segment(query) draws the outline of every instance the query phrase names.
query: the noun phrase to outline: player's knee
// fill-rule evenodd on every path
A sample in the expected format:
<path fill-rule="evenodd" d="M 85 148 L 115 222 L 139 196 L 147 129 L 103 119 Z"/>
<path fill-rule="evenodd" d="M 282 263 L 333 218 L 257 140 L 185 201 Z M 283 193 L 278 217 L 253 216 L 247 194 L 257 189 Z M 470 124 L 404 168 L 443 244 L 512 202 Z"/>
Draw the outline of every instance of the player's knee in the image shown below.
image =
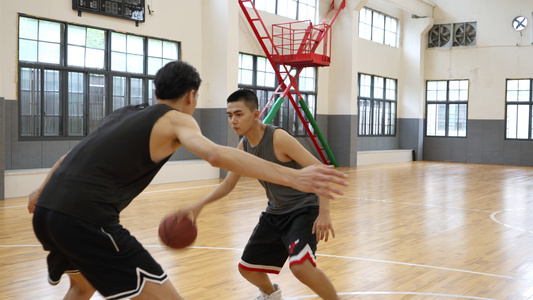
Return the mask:
<path fill-rule="evenodd" d="M 83 275 L 79 274 L 69 274 L 70 284 L 69 293 L 73 295 L 79 295 L 78 299 L 88 299 L 93 295 L 96 290 L 95 289 Z"/>
<path fill-rule="evenodd" d="M 86 286 L 75 284 L 77 283 L 72 283 L 64 299 L 75 299 L 79 300 L 86 299 L 91 299 L 95 291 L 94 289 Z"/>
<path fill-rule="evenodd" d="M 250 272 L 244 269 L 239 265 L 238 268 L 239 273 L 244 277 L 246 278 L 249 273 Z"/>
<path fill-rule="evenodd" d="M 255 278 L 258 276 L 260 276 L 261 272 L 258 272 L 247 270 L 243 268 L 239 265 L 238 270 L 242 277 L 248 280 L 252 279 L 250 278 Z"/>
<path fill-rule="evenodd" d="M 296 276 L 298 278 L 304 275 L 305 271 L 305 269 L 302 264 L 295 264 L 290 266 L 290 269 L 294 276 Z"/>
<path fill-rule="evenodd" d="M 294 264 L 290 266 L 290 269 L 293 274 L 296 278 L 301 279 L 308 277 L 312 272 L 314 268 L 315 267 L 310 264 L 305 263 L 301 264 Z"/>

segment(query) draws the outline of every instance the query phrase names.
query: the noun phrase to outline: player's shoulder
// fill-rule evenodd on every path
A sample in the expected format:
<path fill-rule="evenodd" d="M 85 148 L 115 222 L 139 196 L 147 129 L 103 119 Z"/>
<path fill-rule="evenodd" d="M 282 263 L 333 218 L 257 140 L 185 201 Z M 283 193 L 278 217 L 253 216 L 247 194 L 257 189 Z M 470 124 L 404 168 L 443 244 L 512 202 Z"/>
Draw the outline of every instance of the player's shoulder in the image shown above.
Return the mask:
<path fill-rule="evenodd" d="M 274 127 L 273 130 L 273 139 L 285 141 L 290 140 L 295 140 L 295 138 L 287 131 L 284 128 L 280 127 Z"/>
<path fill-rule="evenodd" d="M 176 125 L 181 123 L 185 123 L 194 121 L 193 117 L 189 115 L 173 109 L 174 110 L 170 110 L 160 117 L 164 120 Z"/>

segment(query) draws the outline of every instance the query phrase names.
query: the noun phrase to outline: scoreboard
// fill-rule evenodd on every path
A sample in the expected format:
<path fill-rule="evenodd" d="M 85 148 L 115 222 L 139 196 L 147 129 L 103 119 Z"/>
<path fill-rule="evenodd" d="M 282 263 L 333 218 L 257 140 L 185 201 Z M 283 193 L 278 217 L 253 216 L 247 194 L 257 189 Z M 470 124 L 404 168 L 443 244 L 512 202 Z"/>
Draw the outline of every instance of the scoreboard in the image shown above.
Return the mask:
<path fill-rule="evenodd" d="M 72 8 L 80 13 L 83 11 L 114 17 L 140 22 L 145 22 L 145 0 L 72 0 Z"/>

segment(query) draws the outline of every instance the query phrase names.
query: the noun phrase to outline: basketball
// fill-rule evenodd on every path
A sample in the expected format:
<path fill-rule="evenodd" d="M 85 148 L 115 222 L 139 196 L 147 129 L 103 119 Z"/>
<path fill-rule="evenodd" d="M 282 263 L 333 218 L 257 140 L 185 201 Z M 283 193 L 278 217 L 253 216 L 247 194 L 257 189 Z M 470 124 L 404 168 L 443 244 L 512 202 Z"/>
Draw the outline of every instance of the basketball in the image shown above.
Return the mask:
<path fill-rule="evenodd" d="M 177 219 L 176 215 L 171 215 L 166 217 L 161 221 L 158 232 L 160 238 L 163 243 L 168 246 L 175 249 L 181 249 L 186 247 L 192 244 L 195 240 L 197 236 L 197 229 L 192 220 L 187 217 L 184 217 L 179 220 Z"/>

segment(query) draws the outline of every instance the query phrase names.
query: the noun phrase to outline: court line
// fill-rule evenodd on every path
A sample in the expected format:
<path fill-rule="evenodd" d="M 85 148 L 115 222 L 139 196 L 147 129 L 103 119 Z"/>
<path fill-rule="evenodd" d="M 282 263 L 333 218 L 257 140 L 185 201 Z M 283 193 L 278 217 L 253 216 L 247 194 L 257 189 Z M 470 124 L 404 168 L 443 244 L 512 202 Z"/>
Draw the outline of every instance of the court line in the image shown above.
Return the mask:
<path fill-rule="evenodd" d="M 316 256 L 347 259 L 352 260 L 375 262 L 381 263 L 402 265 L 409 266 L 442 270 L 449 271 L 479 275 L 493 277 L 515 280 L 527 280 L 523 278 L 507 276 L 488 273 L 478 272 L 466 270 L 434 266 L 401 262 L 392 261 L 367 258 L 354 257 L 323 254 L 316 254 Z M 242 251 L 245 249 L 239 248 L 232 248 L 210 247 L 191 246 L 186 248 L 197 249 L 220 250 Z M 163 245 L 145 245 L 145 247 L 155 247 L 153 248 L 167 247 Z"/>
<path fill-rule="evenodd" d="M 471 271 L 466 270 L 435 266 L 418 264 L 401 262 L 384 260 L 375 259 L 367 258 L 361 258 L 345 256 L 341 256 L 324 254 L 316 254 L 316 256 L 322 256 L 326 257 L 339 258 L 364 261 L 384 263 L 401 265 L 417 267 L 436 269 L 448 271 L 458 272 L 484 276 L 495 277 L 514 280 L 528 280 L 523 278 L 507 276 L 481 272 Z"/>
<path fill-rule="evenodd" d="M 405 162 L 405 164 L 399 165 L 385 166 L 385 164 L 379 164 L 375 166 L 377 167 L 370 167 L 362 169 L 360 169 L 356 168 L 355 170 L 343 171 L 343 173 L 352 173 L 366 171 L 375 170 L 386 169 L 399 168 L 408 167 L 412 167 L 412 164 Z M 364 165 L 367 166 L 371 166 L 369 165 Z"/>
<path fill-rule="evenodd" d="M 498 223 L 504 226 L 514 229 L 530 233 L 533 233 L 533 231 L 532 231 L 522 228 L 510 225 L 502 222 L 497 219 L 496 220 L 496 215 L 502 213 L 511 211 L 522 210 L 526 210 L 529 208 L 520 208 L 516 209 L 508 209 L 495 212 L 491 214 L 491 219 L 497 223 Z"/>
<path fill-rule="evenodd" d="M 220 184 L 213 184 L 211 185 L 205 185 L 199 186 L 187 187 L 171 189 L 162 190 L 150 191 L 143 191 L 141 194 L 159 193 L 160 192 L 168 192 L 175 191 L 193 189 L 211 187 L 215 187 L 219 185 Z M 245 183 L 256 182 L 254 181 L 244 181 L 242 182 L 239 183 Z M 246 188 L 238 185 L 235 187 L 239 187 Z"/>
<path fill-rule="evenodd" d="M 501 278 L 515 280 L 527 280 L 523 278 L 500 275 L 473 271 L 443 267 L 419 264 L 401 262 L 375 259 L 345 256 L 334 255 L 324 254 L 316 254 L 316 256 L 347 259 L 353 260 L 373 262 L 391 264 L 434 269 L 456 272 L 478 275 Z M 186 248 L 193 249 L 216 250 L 243 251 L 243 248 L 208 247 L 194 246 L 190 246 Z M 40 245 L 0 245 L 0 248 L 23 247 L 43 247 Z M 165 248 L 168 246 L 162 245 L 143 245 L 144 247 L 149 248 Z"/>
<path fill-rule="evenodd" d="M 1 209 L 15 208 L 22 207 L 27 207 L 27 205 L 17 205 L 15 206 L 1 207 L 0 208 Z"/>
<path fill-rule="evenodd" d="M 386 292 L 377 291 L 375 292 L 357 292 L 341 293 L 337 293 L 337 295 L 414 295 L 427 296 L 448 297 L 468 299 L 491 300 L 498 300 L 494 298 L 487 298 L 471 296 L 459 295 L 448 294 L 432 293 L 428 293 L 406 292 Z M 298 296 L 294 297 L 284 298 L 286 300 L 293 300 L 318 297 L 318 295 L 310 295 L 306 296 Z"/>
<path fill-rule="evenodd" d="M 147 194 L 163 192 L 168 192 L 184 190 L 200 188 L 213 187 L 215 187 L 220 184 L 214 184 L 212 185 L 208 185 L 198 186 L 179 188 L 162 190 L 150 191 L 143 191 L 139 196 L 143 194 Z M 1 209 L 16 208 L 23 207 L 27 207 L 27 205 L 14 205 L 16 206 L 0 207 L 0 211 Z M 236 187 L 242 188 L 257 189 L 263 189 L 261 188 L 257 188 L 241 186 L 237 185 Z M 243 181 L 239 183 L 247 183 L 256 182 L 254 181 Z"/>
<path fill-rule="evenodd" d="M 490 213 L 494 213 L 493 211 L 481 210 L 464 208 L 449 206 L 445 206 L 429 204 L 420 203 L 404 202 L 400 201 L 384 200 L 368 198 L 360 197 L 340 196 L 336 196 L 336 198 L 342 198 L 360 200 L 377 202 L 390 203 L 398 204 L 411 205 L 420 206 L 431 207 L 440 208 L 451 209 L 467 211 L 479 212 Z"/>

